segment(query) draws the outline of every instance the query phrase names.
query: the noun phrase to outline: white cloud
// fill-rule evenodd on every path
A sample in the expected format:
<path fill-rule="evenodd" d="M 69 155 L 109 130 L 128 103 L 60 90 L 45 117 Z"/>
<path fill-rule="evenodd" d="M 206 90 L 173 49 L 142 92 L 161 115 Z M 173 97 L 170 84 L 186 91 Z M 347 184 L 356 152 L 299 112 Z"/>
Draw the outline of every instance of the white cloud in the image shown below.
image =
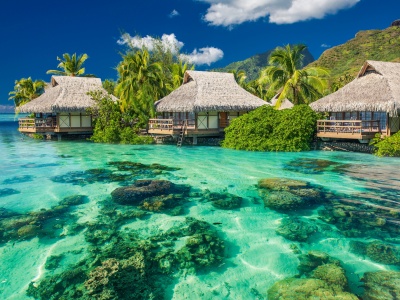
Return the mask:
<path fill-rule="evenodd" d="M 180 57 L 183 60 L 196 65 L 205 65 L 203 64 L 209 65 L 223 58 L 224 54 L 222 50 L 214 47 L 207 47 L 203 48 L 198 49 L 200 50 L 195 49 L 191 54 L 181 54 Z"/>
<path fill-rule="evenodd" d="M 328 14 L 336 14 L 339 10 L 349 8 L 353 6 L 361 0 L 245 0 L 198 0 L 211 4 L 204 17 L 204 20 L 212 25 L 219 26 L 230 26 L 240 24 L 247 21 L 254 21 L 269 16 L 269 23 L 284 24 L 288 24 L 311 19 L 320 19 L 324 17 Z"/>
<path fill-rule="evenodd" d="M 180 15 L 178 11 L 174 9 L 169 15 L 170 18 L 172 18 Z"/>
<path fill-rule="evenodd" d="M 127 44 L 134 48 L 140 49 L 144 47 L 150 51 L 152 51 L 156 45 L 156 44 L 161 42 L 162 46 L 166 50 L 172 51 L 172 53 L 177 53 L 185 44 L 176 38 L 175 34 L 163 34 L 160 40 L 149 36 L 144 37 L 136 36 L 133 37 L 126 33 L 121 36 L 121 38 L 116 42 L 120 45 L 125 45 Z M 222 50 L 214 47 L 205 47 L 198 50 L 196 48 L 192 53 L 188 54 L 181 54 L 180 57 L 183 60 L 192 64 L 199 65 L 210 65 L 215 62 L 223 58 L 224 54 Z"/>
<path fill-rule="evenodd" d="M 325 48 L 329 48 L 332 46 L 324 43 L 320 45 L 322 46 L 320 47 Z"/>
<path fill-rule="evenodd" d="M 173 33 L 168 35 L 169 34 L 163 34 L 160 40 L 149 36 L 144 37 L 136 36 L 133 37 L 126 33 L 121 36 L 121 38 L 116 42 L 120 45 L 129 44 L 132 48 L 136 48 L 140 49 L 144 47 L 150 51 L 152 51 L 158 42 L 159 43 L 161 40 L 161 44 L 165 50 L 169 50 L 175 53 L 183 47 L 184 43 L 179 41 Z"/>

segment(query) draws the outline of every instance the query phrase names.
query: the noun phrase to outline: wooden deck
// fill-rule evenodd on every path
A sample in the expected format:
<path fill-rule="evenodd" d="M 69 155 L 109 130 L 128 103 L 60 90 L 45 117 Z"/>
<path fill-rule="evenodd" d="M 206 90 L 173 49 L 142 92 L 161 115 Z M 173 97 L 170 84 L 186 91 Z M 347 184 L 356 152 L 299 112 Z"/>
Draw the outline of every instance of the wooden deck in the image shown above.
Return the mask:
<path fill-rule="evenodd" d="M 182 128 L 182 122 L 185 120 L 163 119 L 149 119 L 149 126 L 148 133 L 155 135 L 170 135 L 172 136 L 179 135 Z M 196 128 L 195 120 L 187 120 L 187 125 L 185 129 L 185 136 L 189 137 L 194 136 L 219 136 L 223 130 L 218 128 L 208 129 L 200 129 Z"/>
<path fill-rule="evenodd" d="M 71 134 L 76 133 L 89 133 L 93 132 L 93 127 L 59 127 L 57 124 L 56 117 L 51 118 L 19 118 L 19 128 L 18 130 L 22 133 L 67 133 Z"/>
<path fill-rule="evenodd" d="M 317 137 L 324 139 L 357 139 L 361 141 L 367 141 L 375 137 L 376 133 L 381 133 L 380 127 L 379 120 L 364 121 L 362 120 L 317 120 Z"/>

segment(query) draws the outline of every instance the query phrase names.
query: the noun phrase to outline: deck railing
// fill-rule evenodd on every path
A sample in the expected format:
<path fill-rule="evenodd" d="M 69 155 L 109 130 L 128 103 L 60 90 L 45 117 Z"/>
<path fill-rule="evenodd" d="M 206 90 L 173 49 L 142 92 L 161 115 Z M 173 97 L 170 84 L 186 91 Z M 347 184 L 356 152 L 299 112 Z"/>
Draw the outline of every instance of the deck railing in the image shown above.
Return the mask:
<path fill-rule="evenodd" d="M 370 121 L 362 120 L 317 120 L 317 132 L 325 132 L 348 133 L 361 133 L 365 132 L 372 133 L 377 133 L 381 132 L 380 127 L 380 120 L 368 120 Z"/>
<path fill-rule="evenodd" d="M 165 130 L 167 131 L 168 130 L 173 131 L 174 129 L 179 130 L 180 130 L 183 122 L 186 121 L 187 126 L 185 127 L 188 129 L 195 129 L 195 120 L 191 119 L 149 119 L 149 129 Z"/>
<path fill-rule="evenodd" d="M 20 118 L 19 121 L 19 128 L 22 129 L 29 129 L 46 128 L 50 129 L 56 127 L 56 119 L 54 118 Z"/>

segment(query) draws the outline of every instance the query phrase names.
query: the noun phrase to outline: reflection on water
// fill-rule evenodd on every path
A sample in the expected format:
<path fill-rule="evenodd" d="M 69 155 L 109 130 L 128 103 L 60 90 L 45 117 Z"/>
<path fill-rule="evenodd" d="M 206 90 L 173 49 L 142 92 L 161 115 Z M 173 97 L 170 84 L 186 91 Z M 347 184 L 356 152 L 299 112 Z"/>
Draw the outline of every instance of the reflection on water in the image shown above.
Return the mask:
<path fill-rule="evenodd" d="M 134 146 L 93 144 L 85 141 L 63 142 L 38 141 L 25 138 L 16 131 L 17 125 L 9 116 L 0 115 L 0 162 L 3 170 L 0 174 L 0 295 L 2 299 L 58 299 L 63 297 L 67 299 L 296 299 L 327 299 L 331 297 L 346 299 L 396 299 L 400 297 L 399 283 L 400 247 L 400 180 L 397 175 L 400 164 L 400 158 L 377 158 L 367 154 L 327 152 L 283 153 L 259 153 L 228 150 L 215 147 Z"/>

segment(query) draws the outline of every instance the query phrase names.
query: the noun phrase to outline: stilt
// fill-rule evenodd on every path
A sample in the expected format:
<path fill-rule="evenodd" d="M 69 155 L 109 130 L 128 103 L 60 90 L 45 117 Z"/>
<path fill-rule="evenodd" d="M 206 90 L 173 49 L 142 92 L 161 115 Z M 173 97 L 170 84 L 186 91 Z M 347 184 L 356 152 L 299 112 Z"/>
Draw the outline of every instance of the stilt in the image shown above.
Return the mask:
<path fill-rule="evenodd" d="M 197 145 L 197 137 L 195 134 L 193 137 L 193 145 Z"/>

